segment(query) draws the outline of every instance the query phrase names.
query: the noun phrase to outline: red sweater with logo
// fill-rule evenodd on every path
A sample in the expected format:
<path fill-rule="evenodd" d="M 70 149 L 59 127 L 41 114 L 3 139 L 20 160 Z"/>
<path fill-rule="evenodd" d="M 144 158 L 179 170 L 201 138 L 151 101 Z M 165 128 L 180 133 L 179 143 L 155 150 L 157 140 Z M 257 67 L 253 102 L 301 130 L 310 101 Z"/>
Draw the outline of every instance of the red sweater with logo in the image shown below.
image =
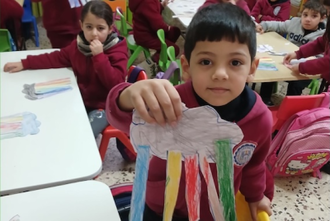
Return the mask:
<path fill-rule="evenodd" d="M 68 46 L 58 51 L 50 53 L 34 56 L 27 56 L 27 58 L 22 60 L 24 69 L 44 69 L 55 68 L 72 67 L 73 71 L 77 78 L 77 81 L 85 106 L 89 108 L 100 109 L 105 109 L 105 104 L 108 93 L 114 86 L 124 81 L 127 73 L 126 69 L 128 58 L 128 52 L 126 40 L 122 39 L 121 41 L 107 50 L 95 56 L 86 56 L 80 52 L 77 46 L 77 40 L 75 40 Z"/>
<path fill-rule="evenodd" d="M 309 60 L 303 63 L 299 63 L 299 69 L 300 73 L 314 75 L 321 74 L 322 78 L 323 78 L 329 82 L 330 82 L 330 43 L 326 44 L 326 42 L 323 37 L 318 37 L 317 39 L 306 44 L 301 46 L 297 52 L 296 50 L 297 57 L 298 59 L 313 56 L 324 53 L 324 56 L 320 58 Z"/>
<path fill-rule="evenodd" d="M 251 15 L 251 13 L 246 1 L 244 0 L 238 0 L 236 3 L 237 6 L 241 8 L 249 14 L 247 15 Z M 199 11 L 200 9 L 212 4 L 221 3 L 221 1 L 217 0 L 206 0 L 202 6 L 200 6 Z"/>
<path fill-rule="evenodd" d="M 80 26 L 79 21 L 81 17 L 82 3 L 79 7 L 71 8 L 70 5 L 69 0 L 36 0 L 32 0 L 32 2 L 39 2 L 41 1 L 43 10 L 43 24 L 47 32 L 60 32 L 63 34 L 78 34 L 81 30 Z"/>
<path fill-rule="evenodd" d="M 260 23 L 262 21 L 285 21 L 289 19 L 290 17 L 290 11 L 291 5 L 290 0 L 279 0 L 275 3 L 271 5 L 268 0 L 258 0 L 255 5 L 251 13 L 251 15 L 255 18 L 256 22 Z M 259 15 L 262 15 L 261 19 L 258 19 Z"/>
<path fill-rule="evenodd" d="M 254 151 L 249 153 L 246 161 L 240 165 L 234 156 L 234 184 L 235 194 L 239 189 L 248 202 L 255 202 L 261 200 L 265 194 L 271 199 L 274 188 L 272 179 L 266 179 L 266 167 L 264 162 L 269 149 L 271 140 L 272 118 L 271 113 L 262 101 L 259 95 L 256 94 L 256 100 L 250 112 L 242 119 L 236 122 L 243 132 L 244 137 L 241 143 L 236 146 L 233 151 L 237 154 L 242 146 L 247 145 L 251 145 L 255 147 Z M 158 214 L 163 214 L 164 202 L 164 196 L 166 180 L 166 161 L 156 157 L 152 157 L 149 167 L 146 195 L 146 203 L 152 210 Z M 113 88 L 110 92 L 107 99 L 106 110 L 107 118 L 110 124 L 126 133 L 129 133 L 130 124 L 132 120 L 132 112 L 125 112 L 120 110 L 117 104 L 117 100 L 121 92 L 131 84 L 128 83 L 122 83 Z M 181 97 L 182 102 L 189 108 L 199 107 L 199 105 L 194 94 L 191 81 L 175 87 Z M 177 201 L 174 215 L 178 217 L 188 217 L 187 208 L 185 198 L 185 178 L 184 165 L 182 165 L 182 173 Z M 213 220 L 209 206 L 206 184 L 203 178 L 201 178 L 201 201 L 200 205 L 201 215 L 201 220 L 206 221 Z M 215 184 L 217 187 L 217 171 L 215 163 L 211 163 L 210 165 Z"/>

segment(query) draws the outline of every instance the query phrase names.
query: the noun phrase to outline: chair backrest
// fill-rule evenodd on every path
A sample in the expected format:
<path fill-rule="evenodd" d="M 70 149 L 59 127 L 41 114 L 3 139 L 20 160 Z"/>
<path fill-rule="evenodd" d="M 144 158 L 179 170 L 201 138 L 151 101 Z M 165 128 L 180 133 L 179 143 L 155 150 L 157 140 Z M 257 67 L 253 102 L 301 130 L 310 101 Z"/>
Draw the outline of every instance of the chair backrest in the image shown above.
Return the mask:
<path fill-rule="evenodd" d="M 0 29 L 0 52 L 12 51 L 11 50 L 11 45 L 10 41 L 9 32 L 7 29 Z"/>
<path fill-rule="evenodd" d="M 25 11 L 31 14 L 32 16 L 32 5 L 31 0 L 24 0 L 23 7 L 24 11 Z"/>
<path fill-rule="evenodd" d="M 282 126 L 284 122 L 294 114 L 304 110 L 307 110 L 315 108 L 320 107 L 322 103 L 325 98 L 325 93 L 321 93 L 323 94 L 312 95 L 290 96 L 286 96 L 283 100 L 278 110 L 277 114 L 277 118 L 278 120 L 275 126 L 275 130 L 279 130 Z"/>
<path fill-rule="evenodd" d="M 168 57 L 169 58 L 171 62 L 176 62 L 179 68 L 176 70 L 175 71 L 175 72 L 172 79 L 171 78 L 171 82 L 175 85 L 180 84 L 181 82 L 181 75 L 182 71 L 181 68 L 181 64 L 180 59 L 176 59 L 175 52 L 175 48 L 173 46 L 169 46 L 167 49 L 167 53 Z"/>
<path fill-rule="evenodd" d="M 163 29 L 159 29 L 157 32 L 157 35 L 161 43 L 161 48 L 159 62 L 160 69 L 165 72 L 168 67 L 167 65 L 169 65 L 167 51 L 167 45 L 165 41 L 165 34 Z"/>
<path fill-rule="evenodd" d="M 137 66 L 131 66 L 128 71 L 127 82 L 132 83 L 136 82 L 137 81 L 144 80 L 148 79 L 148 77 L 145 71 L 141 68 Z"/>
<path fill-rule="evenodd" d="M 128 32 L 127 27 L 126 20 L 122 12 L 122 9 L 119 7 L 117 7 L 116 10 L 116 14 L 119 15 L 120 19 L 120 27 L 117 27 L 119 30 L 121 36 L 126 37 L 128 36 Z"/>

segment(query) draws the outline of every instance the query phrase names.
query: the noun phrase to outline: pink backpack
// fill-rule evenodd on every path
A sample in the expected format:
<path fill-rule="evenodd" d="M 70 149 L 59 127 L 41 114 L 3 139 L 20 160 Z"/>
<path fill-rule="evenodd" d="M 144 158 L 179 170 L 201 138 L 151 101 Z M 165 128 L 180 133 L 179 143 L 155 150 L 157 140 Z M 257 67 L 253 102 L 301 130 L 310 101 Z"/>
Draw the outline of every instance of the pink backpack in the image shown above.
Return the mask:
<path fill-rule="evenodd" d="M 273 140 L 266 161 L 267 166 L 273 175 L 284 176 L 298 175 L 306 173 L 313 173 L 313 176 L 321 177 L 320 168 L 329 161 L 330 155 L 330 120 L 329 97 L 329 93 L 327 93 L 321 106 L 321 107 L 309 110 L 305 110 L 297 113 L 290 117 L 283 125 Z"/>

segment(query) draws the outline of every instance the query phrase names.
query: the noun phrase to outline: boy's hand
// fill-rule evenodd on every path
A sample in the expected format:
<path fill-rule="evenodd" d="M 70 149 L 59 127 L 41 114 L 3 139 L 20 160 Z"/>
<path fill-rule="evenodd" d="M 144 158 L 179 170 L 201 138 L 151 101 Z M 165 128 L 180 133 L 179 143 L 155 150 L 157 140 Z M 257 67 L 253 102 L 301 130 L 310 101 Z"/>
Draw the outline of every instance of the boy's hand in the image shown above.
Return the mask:
<path fill-rule="evenodd" d="M 4 71 L 6 72 L 13 73 L 18 72 L 24 69 L 22 62 L 8 62 L 10 63 L 6 63 L 4 67 Z"/>
<path fill-rule="evenodd" d="M 284 64 L 289 64 L 292 59 L 296 59 L 297 57 L 296 53 L 294 52 L 292 53 L 290 53 L 284 56 L 283 63 Z"/>
<path fill-rule="evenodd" d="M 93 40 L 90 44 L 90 48 L 93 56 L 95 56 L 103 52 L 103 44 L 98 40 Z"/>
<path fill-rule="evenodd" d="M 257 221 L 257 214 L 258 210 L 260 211 L 264 211 L 270 216 L 272 215 L 271 204 L 270 200 L 265 196 L 264 195 L 263 199 L 257 202 L 251 203 L 249 203 L 249 205 L 251 216 L 253 221 Z"/>
<path fill-rule="evenodd" d="M 179 120 L 182 114 L 182 108 L 181 99 L 177 91 L 174 87 L 168 80 L 160 79 L 152 79 L 146 80 L 139 81 L 133 84 L 124 90 L 122 92 L 119 97 L 118 104 L 120 109 L 130 111 L 134 109 L 138 112 L 142 119 L 149 123 L 153 123 L 155 122 L 163 126 L 167 123 L 172 124 L 170 125 L 175 126 L 177 121 Z"/>
<path fill-rule="evenodd" d="M 261 25 L 260 24 L 256 24 L 256 32 L 257 32 L 261 34 L 265 33 L 264 32 L 264 31 Z"/>

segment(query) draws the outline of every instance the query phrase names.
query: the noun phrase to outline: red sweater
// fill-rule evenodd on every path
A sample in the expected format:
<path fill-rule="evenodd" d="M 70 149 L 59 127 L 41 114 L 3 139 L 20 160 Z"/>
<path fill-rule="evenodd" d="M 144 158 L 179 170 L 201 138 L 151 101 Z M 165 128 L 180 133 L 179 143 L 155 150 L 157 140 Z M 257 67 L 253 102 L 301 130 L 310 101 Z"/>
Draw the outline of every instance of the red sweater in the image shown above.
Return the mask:
<path fill-rule="evenodd" d="M 270 4 L 268 0 L 258 0 L 253 9 L 251 13 L 251 15 L 255 18 L 256 22 L 260 23 L 262 21 L 285 21 L 289 19 L 290 17 L 290 12 L 291 4 L 289 0 L 278 0 L 278 2 L 272 5 Z M 260 15 L 262 15 L 261 21 L 258 17 Z"/>
<path fill-rule="evenodd" d="M 81 15 L 82 6 L 75 8 L 71 8 L 68 0 L 42 0 L 43 16 L 42 14 L 43 20 L 43 24 L 48 33 L 53 31 L 60 32 L 63 34 L 78 34 L 81 30 L 79 22 Z M 32 0 L 32 2 L 40 2 L 40 0 Z"/>
<path fill-rule="evenodd" d="M 307 61 L 299 64 L 299 69 L 300 73 L 308 74 L 313 75 L 321 74 L 322 78 L 323 78 L 329 82 L 330 82 L 330 49 L 329 42 L 327 46 L 326 47 L 326 43 L 322 35 L 322 37 L 318 37 L 317 39 L 306 44 L 301 46 L 297 52 L 296 50 L 297 57 L 298 59 L 313 56 L 324 53 L 324 57 Z"/>
<path fill-rule="evenodd" d="M 89 108 L 104 109 L 107 95 L 110 90 L 116 85 L 124 81 L 127 73 L 126 69 L 128 58 L 126 41 L 122 40 L 112 47 L 102 53 L 95 56 L 86 56 L 79 51 L 77 46 L 77 42 L 75 39 L 70 45 L 58 51 L 50 53 L 34 56 L 27 56 L 27 58 L 22 60 L 24 69 L 44 69 L 55 68 L 72 67 L 73 71 L 77 78 L 77 81 L 85 106 Z"/>
<path fill-rule="evenodd" d="M 163 8 L 159 0 L 129 0 L 129 7 L 133 15 L 133 26 L 134 38 L 137 44 L 145 45 L 146 42 L 149 42 L 149 40 L 158 39 L 157 32 L 159 29 L 163 29 L 165 33 L 165 36 L 171 35 L 172 32 L 176 30 L 172 29 L 168 32 L 168 25 L 165 23 L 161 14 Z"/>
<path fill-rule="evenodd" d="M 241 8 L 249 14 L 247 15 L 251 15 L 251 14 L 250 10 L 245 0 L 238 0 L 236 3 L 237 6 Z M 206 0 L 202 6 L 199 6 L 201 7 L 197 10 L 201 10 L 200 9 L 212 4 L 221 3 L 221 1 L 217 0 Z"/>
<path fill-rule="evenodd" d="M 272 117 L 270 112 L 261 99 L 259 95 L 256 94 L 257 99 L 250 112 L 241 120 L 235 123 L 241 128 L 244 135 L 243 141 L 234 148 L 235 151 L 244 143 L 251 143 L 256 145 L 255 149 L 250 160 L 241 166 L 235 163 L 234 170 L 234 183 L 235 193 L 240 190 L 248 202 L 256 202 L 263 198 L 266 187 L 266 167 L 264 162 L 269 149 L 271 139 Z M 149 207 L 158 214 L 162 214 L 164 206 L 164 197 L 166 178 L 166 161 L 156 157 L 152 157 L 149 168 L 147 185 L 146 202 Z M 113 88 L 110 92 L 107 99 L 106 110 L 107 118 L 110 124 L 126 133 L 129 132 L 130 125 L 132 118 L 132 112 L 124 112 L 119 109 L 117 104 L 117 100 L 122 90 L 130 85 L 127 83 L 122 83 Z M 199 107 L 199 105 L 194 94 L 191 81 L 176 87 L 181 97 L 182 101 L 189 108 Z M 185 177 L 184 166 L 182 166 L 183 172 L 181 177 L 178 197 L 175 210 L 175 216 L 182 217 L 188 217 L 187 207 L 185 200 Z M 205 181 L 202 178 L 201 201 L 200 207 L 201 211 L 201 220 L 206 221 L 213 220 L 212 216 L 210 212 Z M 217 185 L 217 172 L 216 165 L 213 163 L 210 165 L 216 187 Z M 271 179 L 267 187 L 268 192 L 272 193 L 274 187 Z"/>
<path fill-rule="evenodd" d="M 7 29 L 6 24 L 11 18 L 16 24 L 16 21 L 21 22 L 21 21 L 23 14 L 23 8 L 14 0 L 0 0 L 0 28 L 5 29 Z"/>

